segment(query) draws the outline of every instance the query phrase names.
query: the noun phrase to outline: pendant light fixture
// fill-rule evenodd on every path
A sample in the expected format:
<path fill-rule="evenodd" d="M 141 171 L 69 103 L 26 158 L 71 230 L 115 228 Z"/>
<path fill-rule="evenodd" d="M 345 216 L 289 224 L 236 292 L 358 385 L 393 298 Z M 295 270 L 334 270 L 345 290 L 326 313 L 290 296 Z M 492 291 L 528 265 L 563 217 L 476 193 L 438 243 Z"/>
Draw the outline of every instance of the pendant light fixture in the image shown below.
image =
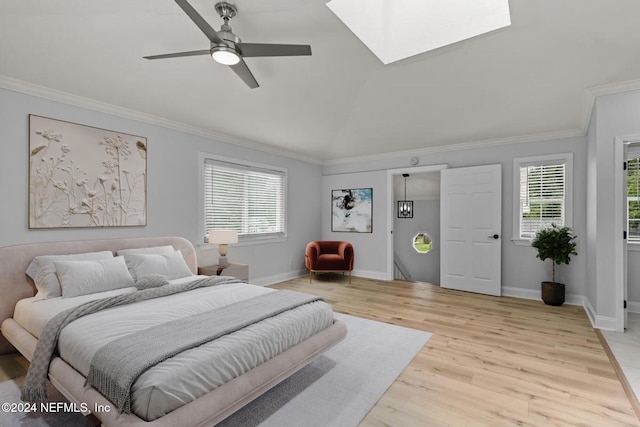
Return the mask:
<path fill-rule="evenodd" d="M 413 201 L 405 200 L 407 199 L 406 192 L 406 181 L 409 174 L 405 173 L 401 175 L 404 177 L 404 200 L 398 200 L 398 209 L 397 218 L 413 218 Z"/>

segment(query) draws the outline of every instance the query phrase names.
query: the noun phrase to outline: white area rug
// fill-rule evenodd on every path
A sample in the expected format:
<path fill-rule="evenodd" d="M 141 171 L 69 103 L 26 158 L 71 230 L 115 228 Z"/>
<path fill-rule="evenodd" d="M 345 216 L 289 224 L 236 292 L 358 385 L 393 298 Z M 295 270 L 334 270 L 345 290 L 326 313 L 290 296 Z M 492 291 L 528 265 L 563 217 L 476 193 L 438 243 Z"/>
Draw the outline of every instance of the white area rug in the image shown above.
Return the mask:
<path fill-rule="evenodd" d="M 345 322 L 348 330 L 347 336 L 342 342 L 235 414 L 223 421 L 219 426 L 230 427 L 258 426 L 263 427 L 342 427 L 357 426 L 379 399 L 431 337 L 430 333 L 336 313 L 334 317 Z"/>
<path fill-rule="evenodd" d="M 344 427 L 357 426 L 388 388 L 431 337 L 430 333 L 336 313 L 335 317 L 347 325 L 348 333 L 346 338 L 335 347 L 218 425 L 222 427 L 249 427 L 253 426 L 268 427 Z M 0 413 L 0 426 L 83 426 L 85 421 L 80 414 L 34 414 Z M 0 402 L 19 402 L 19 396 L 24 378 L 0 383 Z M 51 386 L 49 392 L 54 401 L 65 401 Z"/>

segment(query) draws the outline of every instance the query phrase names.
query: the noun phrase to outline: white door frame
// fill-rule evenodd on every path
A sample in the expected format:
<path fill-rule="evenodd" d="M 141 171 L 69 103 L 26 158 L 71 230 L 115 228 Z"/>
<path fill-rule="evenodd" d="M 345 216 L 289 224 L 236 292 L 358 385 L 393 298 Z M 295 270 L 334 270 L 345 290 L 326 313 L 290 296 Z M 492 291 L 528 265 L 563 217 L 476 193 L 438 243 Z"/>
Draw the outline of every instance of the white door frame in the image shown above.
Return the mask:
<path fill-rule="evenodd" d="M 449 168 L 447 164 L 436 164 L 438 165 L 422 166 L 410 166 L 405 168 L 387 169 L 387 228 L 386 232 L 387 252 L 387 265 L 386 280 L 394 280 L 393 250 L 394 243 L 393 234 L 393 222 L 396 212 L 394 199 L 393 176 L 405 173 L 419 173 L 439 171 Z"/>
<path fill-rule="evenodd" d="M 615 138 L 614 149 L 614 231 L 615 247 L 614 253 L 615 257 L 615 263 L 614 274 L 616 330 L 620 332 L 624 332 L 625 324 L 625 314 L 624 305 L 625 293 L 626 261 L 624 258 L 626 252 L 624 247 L 627 243 L 623 238 L 623 232 L 625 228 L 625 224 L 623 223 L 625 202 L 621 189 L 622 189 L 624 176 L 623 162 L 625 161 L 624 154 L 624 148 L 625 144 L 636 143 L 640 143 L 640 134 L 632 134 L 634 135 L 618 136 Z"/>
<path fill-rule="evenodd" d="M 624 308 L 625 288 L 625 280 L 626 274 L 625 270 L 626 260 L 623 258 L 626 252 L 624 246 L 626 242 L 623 238 L 623 233 L 624 227 L 623 220 L 624 214 L 623 210 L 625 203 L 621 189 L 623 185 L 624 173 L 623 167 L 624 157 L 624 148 L 625 144 L 640 142 L 640 134 L 621 136 L 615 137 L 614 150 L 614 212 L 615 266 L 614 270 L 615 306 L 616 330 L 620 332 L 624 332 L 625 322 L 625 312 Z"/>

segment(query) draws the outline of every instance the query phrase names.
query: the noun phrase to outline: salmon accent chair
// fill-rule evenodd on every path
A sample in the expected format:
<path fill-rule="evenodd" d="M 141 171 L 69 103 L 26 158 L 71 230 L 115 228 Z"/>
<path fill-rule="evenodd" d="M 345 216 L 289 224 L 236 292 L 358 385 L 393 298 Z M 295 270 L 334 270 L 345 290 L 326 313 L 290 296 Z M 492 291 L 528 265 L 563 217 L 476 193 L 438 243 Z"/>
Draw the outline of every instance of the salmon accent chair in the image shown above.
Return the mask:
<path fill-rule="evenodd" d="M 309 272 L 310 283 L 312 283 L 313 273 L 320 272 L 336 272 L 349 273 L 349 283 L 351 283 L 351 271 L 353 270 L 354 258 L 354 251 L 353 247 L 350 243 L 342 241 L 313 241 L 307 244 L 305 252 L 305 264 Z"/>

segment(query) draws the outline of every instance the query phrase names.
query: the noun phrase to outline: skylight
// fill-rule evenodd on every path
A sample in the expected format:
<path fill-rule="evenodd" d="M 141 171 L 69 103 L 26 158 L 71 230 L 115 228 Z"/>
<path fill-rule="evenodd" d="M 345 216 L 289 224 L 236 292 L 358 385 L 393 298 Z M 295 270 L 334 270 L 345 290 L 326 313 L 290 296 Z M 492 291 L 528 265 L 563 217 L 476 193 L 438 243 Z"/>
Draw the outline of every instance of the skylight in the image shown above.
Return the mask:
<path fill-rule="evenodd" d="M 326 4 L 362 42 L 385 64 L 390 63 L 464 40 L 511 25 L 508 0 L 331 0 Z"/>

